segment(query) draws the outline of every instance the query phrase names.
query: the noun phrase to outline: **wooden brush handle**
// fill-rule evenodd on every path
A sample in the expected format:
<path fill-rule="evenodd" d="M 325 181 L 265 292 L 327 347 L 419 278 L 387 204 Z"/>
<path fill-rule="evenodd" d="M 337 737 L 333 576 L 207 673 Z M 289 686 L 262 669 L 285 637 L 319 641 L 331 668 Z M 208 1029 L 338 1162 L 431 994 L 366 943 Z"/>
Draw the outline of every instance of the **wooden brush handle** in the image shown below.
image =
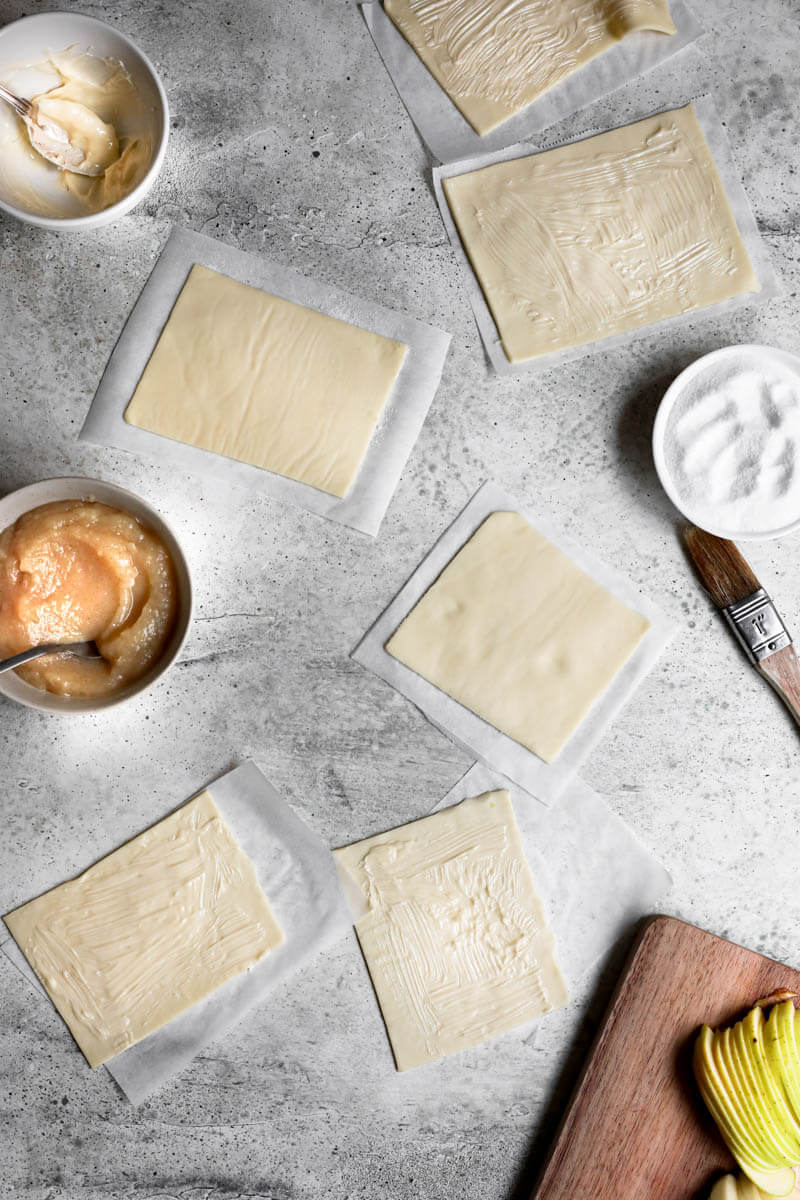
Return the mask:
<path fill-rule="evenodd" d="M 797 722 L 800 724 L 800 662 L 793 646 L 789 645 L 764 659 L 757 665 L 758 669 L 780 696 Z"/>

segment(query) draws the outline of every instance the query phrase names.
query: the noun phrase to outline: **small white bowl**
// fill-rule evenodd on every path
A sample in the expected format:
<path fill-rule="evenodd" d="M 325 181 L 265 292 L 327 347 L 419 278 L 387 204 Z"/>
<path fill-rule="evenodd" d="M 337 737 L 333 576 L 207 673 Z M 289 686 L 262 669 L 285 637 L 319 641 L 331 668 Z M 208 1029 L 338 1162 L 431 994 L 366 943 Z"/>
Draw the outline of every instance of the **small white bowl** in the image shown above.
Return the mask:
<path fill-rule="evenodd" d="M 43 712 L 74 713 L 96 712 L 116 706 L 145 691 L 174 663 L 185 641 L 190 625 L 193 606 L 192 586 L 188 564 L 175 534 L 160 514 L 142 499 L 117 485 L 98 480 L 76 477 L 40 481 L 8 494 L 0 499 L 0 532 L 7 528 L 26 512 L 50 502 L 75 499 L 92 499 L 128 512 L 148 526 L 161 538 L 172 560 L 178 584 L 178 617 L 171 639 L 163 654 L 149 672 L 126 688 L 105 697 L 74 698 L 47 692 L 28 684 L 13 671 L 0 673 L 0 694 L 19 703 Z"/>
<path fill-rule="evenodd" d="M 123 61 L 141 97 L 142 130 L 151 141 L 151 159 L 146 173 L 134 189 L 118 202 L 99 212 L 76 216 L 66 211 L 63 217 L 45 215 L 26 209 L 0 178 L 0 209 L 25 222 L 50 229 L 77 230 L 92 228 L 117 220 L 140 202 L 153 185 L 164 160 L 169 132 L 169 110 L 164 88 L 152 64 L 131 40 L 108 24 L 89 16 L 65 12 L 47 12 L 21 18 L 0 29 L 0 79 L 6 69 L 45 60 L 49 52 L 58 52 L 75 45 L 80 51 Z M 65 206 L 70 197 L 65 191 Z"/>
<path fill-rule="evenodd" d="M 652 449 L 655 467 L 662 486 L 675 507 L 688 521 L 719 537 L 737 541 L 768 540 L 789 535 L 800 530 L 800 519 L 771 529 L 745 530 L 724 527 L 710 523 L 704 514 L 695 513 L 676 485 L 668 464 L 667 439 L 669 424 L 673 409 L 687 387 L 697 375 L 709 366 L 735 362 L 737 358 L 758 355 L 790 367 L 796 372 L 800 369 L 800 357 L 774 347 L 751 344 L 741 344 L 722 348 L 700 357 L 677 376 L 665 393 L 657 413 L 652 434 Z"/>

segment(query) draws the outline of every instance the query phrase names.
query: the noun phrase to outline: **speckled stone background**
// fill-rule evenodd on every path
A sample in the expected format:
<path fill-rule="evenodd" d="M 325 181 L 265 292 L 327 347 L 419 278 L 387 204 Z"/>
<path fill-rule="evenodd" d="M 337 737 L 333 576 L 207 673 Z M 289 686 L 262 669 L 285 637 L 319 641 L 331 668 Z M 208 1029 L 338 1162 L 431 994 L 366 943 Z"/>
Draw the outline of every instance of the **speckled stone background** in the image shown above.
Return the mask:
<path fill-rule="evenodd" d="M 43 232 L 0 218 L 0 492 L 59 473 L 101 476 L 138 491 L 171 518 L 187 547 L 196 580 L 197 618 L 182 662 L 147 696 L 103 718 L 51 719 L 0 700 L 0 912 L 20 903 L 141 829 L 243 757 L 251 755 L 309 823 L 334 845 L 416 816 L 442 796 L 470 763 L 409 704 L 347 659 L 353 644 L 482 480 L 490 475 L 625 571 L 681 621 L 679 637 L 585 766 L 584 776 L 662 858 L 676 879 L 665 909 L 776 956 L 800 964 L 798 732 L 770 691 L 749 671 L 687 569 L 676 535 L 676 515 L 654 477 L 648 445 L 655 409 L 671 377 L 698 355 L 731 342 L 765 342 L 800 352 L 800 200 L 797 171 L 799 19 L 797 0 L 710 0 L 699 7 L 709 33 L 676 61 L 548 133 L 568 134 L 713 92 L 751 199 L 785 287 L 783 298 L 724 321 L 702 316 L 689 327 L 536 376 L 501 382 L 487 374 L 473 318 L 432 197 L 426 155 L 372 45 L 356 4 L 333 0 L 142 0 L 134 4 L 0 1 L 0 23 L 44 8 L 77 8 L 117 25 L 139 42 L 161 71 L 172 109 L 172 134 L 163 174 L 145 202 L 121 223 L 80 236 Z M 331 1198 L 522 1199 L 607 996 L 618 958 L 584 985 L 567 1011 L 548 1020 L 535 1048 L 511 1036 L 430 1069 L 397 1075 L 355 940 L 350 936 L 139 1109 L 130 1108 L 103 1070 L 90 1074 L 55 1014 L 0 956 L 0 1195 L 29 1200 L 318 1200 Z M 449 328 L 455 337 L 441 388 L 377 541 L 276 503 L 220 490 L 129 456 L 77 445 L 76 436 L 112 345 L 174 221 Z M 796 630 L 800 629 L 800 565 L 797 539 L 752 545 L 748 556 Z"/>

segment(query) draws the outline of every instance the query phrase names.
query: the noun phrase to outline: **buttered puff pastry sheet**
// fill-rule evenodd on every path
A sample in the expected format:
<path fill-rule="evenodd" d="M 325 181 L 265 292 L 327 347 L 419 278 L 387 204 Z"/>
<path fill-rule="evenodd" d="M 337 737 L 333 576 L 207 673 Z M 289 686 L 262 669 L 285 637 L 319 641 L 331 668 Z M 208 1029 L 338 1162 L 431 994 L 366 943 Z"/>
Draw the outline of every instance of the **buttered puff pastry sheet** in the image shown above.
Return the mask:
<path fill-rule="evenodd" d="M 38 977 L 90 1065 L 96 1067 L 158 1029 L 255 964 L 285 940 L 257 878 L 255 867 L 238 843 L 207 791 L 74 878 L 31 901 L 4 917 L 8 929 Z"/>
<path fill-rule="evenodd" d="M 356 920 L 356 930 L 385 1021 L 398 1070 L 412 1068 L 478 1044 L 528 1022 L 568 1002 L 567 988 L 556 959 L 554 941 L 525 856 L 508 791 L 500 790 L 472 798 L 417 821 L 333 852 L 341 869 L 358 890 L 363 914 Z"/>
<path fill-rule="evenodd" d="M 509 362 L 518 363 L 627 332 L 760 289 L 759 284 L 707 142 L 691 105 L 553 149 L 511 159 L 442 179 L 442 190 L 462 243 L 489 308 Z"/>
<path fill-rule="evenodd" d="M 406 356 L 407 345 L 242 283 L 196 263 L 182 289 L 124 415 L 130 425 L 294 479 L 342 499 L 354 481 Z"/>
<path fill-rule="evenodd" d="M 493 512 L 456 554 L 386 643 L 386 653 L 547 762 L 555 759 L 577 726 L 639 644 L 651 624 L 573 563 L 518 512 Z"/>
<path fill-rule="evenodd" d="M 477 134 L 487 134 L 630 33 L 649 30 L 668 36 L 677 32 L 665 0 L 523 0 L 384 0 L 384 10 Z"/>

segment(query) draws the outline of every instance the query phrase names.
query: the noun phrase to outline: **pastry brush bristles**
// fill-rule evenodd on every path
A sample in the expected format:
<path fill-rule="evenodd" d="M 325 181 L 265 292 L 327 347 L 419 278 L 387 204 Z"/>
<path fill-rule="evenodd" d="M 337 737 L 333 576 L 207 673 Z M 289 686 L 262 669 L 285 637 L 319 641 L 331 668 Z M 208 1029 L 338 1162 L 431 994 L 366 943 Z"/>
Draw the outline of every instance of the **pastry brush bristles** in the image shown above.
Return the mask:
<path fill-rule="evenodd" d="M 691 525 L 684 533 L 688 550 L 704 585 L 719 608 L 723 608 L 743 600 L 758 590 L 762 586 L 733 542 L 715 536 Z"/>

